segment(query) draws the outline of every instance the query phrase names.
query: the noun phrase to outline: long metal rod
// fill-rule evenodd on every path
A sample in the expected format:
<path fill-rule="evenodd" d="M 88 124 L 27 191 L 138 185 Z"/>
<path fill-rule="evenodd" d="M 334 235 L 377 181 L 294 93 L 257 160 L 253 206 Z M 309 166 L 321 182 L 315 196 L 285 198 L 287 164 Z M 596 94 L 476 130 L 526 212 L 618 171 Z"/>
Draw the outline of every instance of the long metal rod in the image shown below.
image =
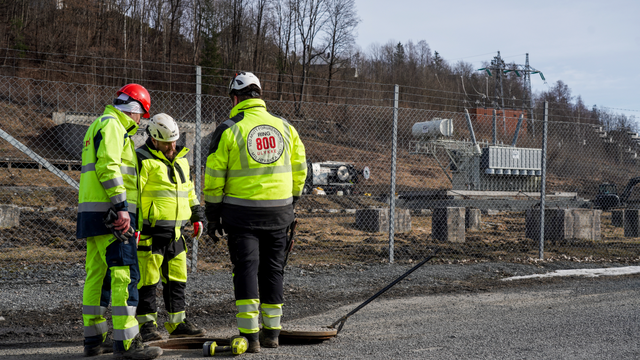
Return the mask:
<path fill-rule="evenodd" d="M 437 156 L 437 153 L 434 149 L 433 155 L 434 159 L 435 159 L 442 170 L 452 184 L 453 184 L 453 181 L 451 177 L 448 173 L 446 168 L 444 167 L 440 161 Z M 445 151 L 450 158 L 450 155 L 445 149 Z"/>
<path fill-rule="evenodd" d="M 541 169 L 542 173 L 541 186 L 540 218 L 540 228 L 539 251 L 539 259 L 544 260 L 544 233 L 545 221 L 546 179 L 547 136 L 548 124 L 548 103 L 546 100 L 544 104 L 543 137 L 542 151 L 541 160 Z"/>
<path fill-rule="evenodd" d="M 521 126 L 523 122 L 524 116 L 524 114 L 521 114 L 518 121 L 517 125 L 512 142 L 512 147 L 515 147 L 518 139 L 519 133 L 521 129 Z"/>
<path fill-rule="evenodd" d="M 0 130 L 0 137 L 2 138 L 34 160 L 69 184 L 71 186 L 77 190 L 79 189 L 79 184 L 74 180 L 63 172 L 54 166 L 48 161 L 37 154 L 16 139 L 12 136 L 1 129 Z"/>
<path fill-rule="evenodd" d="M 390 184 L 391 182 L 390 191 L 390 200 L 389 223 L 389 262 L 390 264 L 394 262 L 394 243 L 395 221 L 395 204 L 396 182 L 397 141 L 398 105 L 399 107 L 399 85 L 395 84 L 395 88 L 393 114 L 392 139 L 391 175 Z"/>
<path fill-rule="evenodd" d="M 201 180 L 202 171 L 201 167 L 202 151 L 201 147 L 202 143 L 202 134 L 201 123 L 202 125 L 201 112 L 202 105 L 201 98 L 201 66 L 196 66 L 196 102 L 195 139 L 194 159 L 195 175 L 195 191 L 197 196 L 201 193 L 202 185 L 202 178 Z"/>
<path fill-rule="evenodd" d="M 430 260 L 438 253 L 440 249 L 436 248 L 429 256 L 409 270 L 389 284 L 365 301 L 356 308 L 329 326 L 329 328 L 335 328 L 335 326 L 339 324 L 339 326 L 337 329 L 337 333 L 339 333 L 344 325 L 344 324 L 349 317 L 354 314 L 388 290 Z"/>
<path fill-rule="evenodd" d="M 497 110 L 493 109 L 492 125 L 492 131 L 493 145 L 497 145 L 497 126 L 496 111 Z"/>
<path fill-rule="evenodd" d="M 201 116 L 201 67 L 197 65 L 196 70 L 196 110 L 194 152 L 194 159 L 193 163 L 195 168 L 195 193 L 200 201 L 199 195 L 202 189 L 202 180 L 201 178 L 202 174 L 201 161 L 202 147 L 201 149 L 202 141 Z M 194 274 L 197 270 L 198 237 L 194 237 L 192 243 L 192 265 L 191 269 Z"/>
<path fill-rule="evenodd" d="M 473 144 L 473 148 L 474 154 L 480 154 L 481 152 L 478 144 L 476 138 L 470 116 L 467 109 L 465 109 L 465 115 L 469 132 L 470 134 L 471 140 Z"/>

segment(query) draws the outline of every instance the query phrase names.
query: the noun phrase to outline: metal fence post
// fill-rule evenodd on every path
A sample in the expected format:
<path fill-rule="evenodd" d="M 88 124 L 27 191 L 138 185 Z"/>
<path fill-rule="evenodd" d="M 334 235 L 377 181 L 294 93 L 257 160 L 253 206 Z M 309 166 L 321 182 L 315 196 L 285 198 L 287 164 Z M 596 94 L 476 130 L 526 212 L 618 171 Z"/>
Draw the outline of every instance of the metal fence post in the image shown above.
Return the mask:
<path fill-rule="evenodd" d="M 542 151 L 541 160 L 542 175 L 541 184 L 541 192 L 540 215 L 540 228 L 539 251 L 539 259 L 544 260 L 544 244 L 545 206 L 546 194 L 545 196 L 546 186 L 546 163 L 547 141 L 548 115 L 548 103 L 546 100 L 544 104 L 543 137 Z"/>
<path fill-rule="evenodd" d="M 396 171 L 397 149 L 397 131 L 398 113 L 399 91 L 399 85 L 396 84 L 394 94 L 393 116 L 392 137 L 392 153 L 391 176 L 390 181 L 391 185 L 390 192 L 389 228 L 389 262 L 390 264 L 394 262 L 394 242 L 395 220 L 395 203 L 396 181 Z"/>
<path fill-rule="evenodd" d="M 198 199 L 202 189 L 201 151 L 202 152 L 201 146 L 202 142 L 201 131 L 201 67 L 197 65 L 196 70 L 196 110 L 194 156 L 195 178 L 195 188 L 196 196 Z M 198 239 L 198 238 L 194 236 L 192 247 L 192 256 L 191 269 L 194 274 L 197 270 Z"/>
<path fill-rule="evenodd" d="M 497 134 L 496 111 L 497 110 L 493 109 L 492 124 L 492 137 L 493 145 L 497 145 Z"/>
<path fill-rule="evenodd" d="M 202 142 L 201 135 L 201 126 L 202 122 L 201 115 L 201 94 L 201 67 L 197 65 L 196 70 L 196 110 L 195 133 L 194 165 L 195 169 L 195 189 L 197 197 L 201 193 L 202 187 L 202 182 L 201 177 L 202 173 L 201 164 L 201 157 L 202 151 L 201 146 Z"/>

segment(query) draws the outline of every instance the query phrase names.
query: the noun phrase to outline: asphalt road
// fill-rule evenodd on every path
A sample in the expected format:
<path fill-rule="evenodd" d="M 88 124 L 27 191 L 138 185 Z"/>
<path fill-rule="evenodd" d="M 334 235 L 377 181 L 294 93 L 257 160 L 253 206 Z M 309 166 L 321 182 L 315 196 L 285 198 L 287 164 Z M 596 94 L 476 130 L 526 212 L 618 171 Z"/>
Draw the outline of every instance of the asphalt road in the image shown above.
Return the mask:
<path fill-rule="evenodd" d="M 319 344 L 282 346 L 277 349 L 265 349 L 259 354 L 244 354 L 242 358 L 261 359 L 334 359 L 338 358 L 363 359 L 640 359 L 640 346 L 638 342 L 640 331 L 640 275 L 618 277 L 544 279 L 528 280 L 523 284 L 466 293 L 421 295 L 391 299 L 379 298 L 348 319 L 343 329 L 337 337 Z M 67 359 L 82 358 L 82 349 L 77 342 L 70 344 L 33 344 L 20 348 L 0 348 L 0 359 Z M 329 325 L 358 305 L 359 301 L 318 315 L 294 320 L 289 324 Z M 201 352 L 196 350 L 166 350 L 163 359 L 188 359 L 201 357 Z"/>

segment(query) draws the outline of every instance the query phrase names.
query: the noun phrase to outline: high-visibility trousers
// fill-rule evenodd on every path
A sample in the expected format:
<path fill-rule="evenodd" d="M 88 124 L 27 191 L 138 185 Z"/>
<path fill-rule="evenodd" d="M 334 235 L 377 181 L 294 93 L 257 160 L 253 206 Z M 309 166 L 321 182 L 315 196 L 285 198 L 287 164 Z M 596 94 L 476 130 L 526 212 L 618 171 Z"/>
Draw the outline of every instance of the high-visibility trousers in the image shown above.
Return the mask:
<path fill-rule="evenodd" d="M 129 349 L 132 340 L 138 333 L 138 324 L 135 317 L 136 309 L 138 302 L 138 291 L 137 286 L 140 276 L 136 251 L 136 240 L 133 236 L 127 244 L 118 240 L 112 234 L 87 238 L 86 271 L 86 278 L 83 293 L 83 316 L 85 345 L 101 343 L 106 338 L 108 327 L 104 316 L 110 301 L 113 324 L 114 351 L 125 351 Z"/>
<path fill-rule="evenodd" d="M 141 280 L 138 285 L 140 300 L 137 310 L 137 319 L 140 325 L 150 321 L 156 324 L 157 320 L 156 288 L 160 278 L 163 283 L 163 296 L 169 320 L 163 324 L 168 332 L 172 333 L 179 324 L 184 322 L 185 316 L 185 293 L 187 277 L 187 270 L 186 259 L 187 251 L 186 242 L 183 235 L 180 235 L 179 240 L 174 240 L 174 230 L 166 233 L 153 235 L 142 235 L 138 248 L 138 256 L 141 274 Z"/>
<path fill-rule="evenodd" d="M 238 311 L 236 317 L 238 329 L 242 333 L 252 334 L 259 331 L 259 305 L 262 312 L 263 328 L 274 330 L 281 329 L 280 321 L 282 316 L 283 296 L 283 281 L 285 250 L 287 237 L 286 229 L 270 230 L 254 230 L 225 226 L 225 230 L 228 234 L 229 253 L 233 267 L 233 279 L 236 304 Z"/>

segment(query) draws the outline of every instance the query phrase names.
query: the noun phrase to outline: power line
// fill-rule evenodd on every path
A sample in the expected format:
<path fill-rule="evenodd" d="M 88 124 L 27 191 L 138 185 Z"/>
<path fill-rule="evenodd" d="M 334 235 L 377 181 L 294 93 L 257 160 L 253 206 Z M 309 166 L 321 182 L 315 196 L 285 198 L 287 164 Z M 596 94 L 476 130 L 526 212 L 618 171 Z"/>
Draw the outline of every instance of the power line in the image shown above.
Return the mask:
<path fill-rule="evenodd" d="M 133 59 L 113 58 L 92 56 L 71 54 L 53 53 L 36 51 L 26 50 L 19 50 L 8 48 L 0 48 L 0 50 L 9 51 L 28 53 L 43 55 L 48 55 L 70 57 L 83 58 L 97 60 L 111 60 L 129 62 L 133 62 L 147 64 L 167 65 L 176 66 L 195 67 L 195 65 L 187 64 L 182 64 L 170 62 L 156 62 L 145 60 Z M 31 59 L 39 61 L 41 59 Z"/>
<path fill-rule="evenodd" d="M 335 82 L 350 84 L 356 84 L 361 86 L 357 88 L 334 86 L 330 87 L 333 89 L 343 89 L 360 91 L 393 93 L 393 90 L 383 90 L 367 89 L 362 86 L 367 85 L 374 85 L 386 87 L 392 87 L 392 84 L 372 82 L 353 81 L 340 79 L 334 79 Z M 55 53 L 41 52 L 25 50 L 24 52 L 39 54 L 59 56 L 66 56 L 97 60 L 113 60 L 139 63 L 140 60 L 95 57 L 83 55 L 76 55 Z M 451 91 L 410 86 L 403 86 L 403 88 L 414 89 L 425 91 L 449 94 L 463 95 L 463 93 Z M 196 65 L 142 61 L 142 63 L 166 66 L 181 66 L 195 69 Z M 52 71 L 67 72 L 71 72 L 77 74 L 84 74 L 94 76 L 100 76 L 114 79 L 125 78 L 125 76 L 97 75 L 99 74 L 77 72 L 66 70 L 56 69 Z M 101 67 L 95 66 L 96 69 L 100 68 L 138 71 L 138 68 L 117 67 L 113 66 L 105 67 Z M 200 67 L 203 69 L 228 72 L 233 74 L 235 71 L 231 69 L 208 67 Z M 146 81 L 157 83 L 190 84 L 183 82 L 160 80 Z M 28 59 L 12 57 L 6 57 L 12 59 L 23 60 L 46 61 L 59 64 L 64 64 L 66 63 L 57 62 L 50 60 Z M 291 79 L 303 79 L 302 75 L 295 75 L 287 73 L 283 75 Z M 268 76 L 277 76 L 280 75 L 276 73 L 260 72 L 253 72 L 256 74 L 260 74 Z M 181 73 L 171 72 L 172 75 L 178 75 L 191 76 L 195 75 L 195 70 L 194 73 Z M 327 79 L 306 76 L 305 79 L 310 80 L 327 81 Z M 202 77 L 224 78 L 224 75 L 211 75 L 203 74 Z M 144 69 L 143 71 L 148 72 L 164 73 L 167 71 L 159 70 Z M 304 84 L 308 87 L 324 87 L 324 85 L 310 84 Z M 413 93 L 408 95 L 416 96 L 431 97 L 428 95 L 422 95 Z M 19 50 L 4 48 L 0 48 L 0 50 L 7 50 L 19 52 Z M 291 86 L 301 86 L 301 83 L 291 82 Z M 278 82 L 264 78 L 263 82 Z M 74 64 L 77 66 L 93 66 L 93 65 Z M 290 84 L 283 81 L 282 84 Z M 202 83 L 210 86 L 210 83 Z M 135 78 L 134 73 L 131 78 Z M 32 70 L 37 68 L 28 68 Z M 70 66 L 73 64 L 66 64 Z"/>
<path fill-rule="evenodd" d="M 192 85 L 196 82 L 143 79 L 141 73 L 135 74 L 141 70 L 137 67 L 111 66 L 104 66 L 84 64 L 73 64 L 47 59 L 22 58 L 11 56 L 5 56 L 6 59 L 22 61 L 35 61 L 68 66 L 76 66 L 82 69 L 92 67 L 96 69 L 123 70 L 131 70 L 132 74 L 127 74 L 127 78 L 138 78 L 142 81 L 161 84 L 179 84 Z M 367 93 L 391 94 L 392 90 L 383 90 L 394 85 L 386 83 L 333 79 L 335 85 L 331 86 L 331 90 L 355 91 Z M 28 50 L 23 51 L 6 48 L 0 48 L 1 50 L 33 54 L 69 57 L 89 59 L 105 63 L 106 60 L 140 63 L 140 60 L 95 57 L 89 56 L 32 51 Z M 20 66 L 25 69 L 91 76 L 113 79 L 124 79 L 126 75 L 119 76 L 62 69 L 41 68 Z M 292 81 L 281 80 L 282 85 L 297 87 L 302 85 L 298 82 L 293 79 L 302 79 L 302 76 L 289 73 L 283 74 L 263 72 L 255 72 L 265 75 L 263 82 L 268 83 L 278 83 L 278 81 L 270 79 L 280 75 Z M 402 89 L 409 89 L 438 94 L 447 94 L 455 96 L 461 96 L 466 95 L 460 92 L 403 85 Z M 463 100 L 405 91 L 400 94 L 404 97 L 415 97 L 427 99 L 452 100 L 459 101 Z M 195 70 L 195 65 L 147 61 L 142 60 L 142 64 L 151 64 L 163 66 L 190 68 Z M 384 97 L 380 99 L 371 99 L 359 97 L 351 97 L 339 96 L 340 99 L 367 101 L 387 101 Z M 336 98 L 336 95 L 311 94 L 304 94 L 315 98 Z M 639 110 L 615 108 L 603 106 L 601 108 L 606 109 L 630 112 L 640 112 Z M 205 69 L 232 73 L 235 71 L 230 69 L 207 67 L 201 67 Z M 196 71 L 192 73 L 178 72 L 171 72 L 172 76 L 194 76 Z M 167 71 L 144 68 L 142 72 L 153 73 L 163 73 Z M 326 85 L 309 83 L 304 86 L 310 88 L 322 88 Z M 296 96 L 301 96 L 295 92 L 283 92 L 267 91 L 273 93 Z M 211 75 L 203 74 L 203 78 L 217 78 L 224 79 L 224 75 Z M 327 81 L 327 79 L 307 76 L 305 80 Z M 209 83 L 202 84 L 216 88 L 225 88 L 227 87 Z M 339 84 L 356 84 L 358 87 L 339 86 Z M 507 99 L 503 96 L 499 96 L 497 100 L 504 99 L 511 101 L 514 99 Z M 518 103 L 527 99 L 515 99 Z M 377 85 L 380 89 L 369 88 Z M 556 109 L 565 109 L 564 105 Z M 483 96 L 476 90 L 479 94 L 474 96 Z M 411 103 L 420 103 L 412 100 Z M 471 85 L 475 88 L 471 80 Z M 518 55 L 508 56 L 513 57 Z"/>
<path fill-rule="evenodd" d="M 110 66 L 106 66 L 83 64 L 71 64 L 64 62 L 49 60 L 28 59 L 16 57 L 4 57 L 5 59 L 26 60 L 32 60 L 36 61 L 75 67 L 88 67 L 98 69 L 121 70 L 126 70 L 134 72 L 141 72 L 140 68 L 126 67 Z M 146 68 L 141 71 L 149 73 L 167 73 L 167 71 L 161 70 L 156 70 Z M 169 72 L 172 76 L 175 75 L 196 76 L 195 72 L 193 73 L 187 73 Z M 46 68 L 41 70 L 56 71 L 69 71 L 67 70 Z M 99 73 L 94 73 L 86 72 L 85 74 L 95 76 L 104 76 Z"/>

